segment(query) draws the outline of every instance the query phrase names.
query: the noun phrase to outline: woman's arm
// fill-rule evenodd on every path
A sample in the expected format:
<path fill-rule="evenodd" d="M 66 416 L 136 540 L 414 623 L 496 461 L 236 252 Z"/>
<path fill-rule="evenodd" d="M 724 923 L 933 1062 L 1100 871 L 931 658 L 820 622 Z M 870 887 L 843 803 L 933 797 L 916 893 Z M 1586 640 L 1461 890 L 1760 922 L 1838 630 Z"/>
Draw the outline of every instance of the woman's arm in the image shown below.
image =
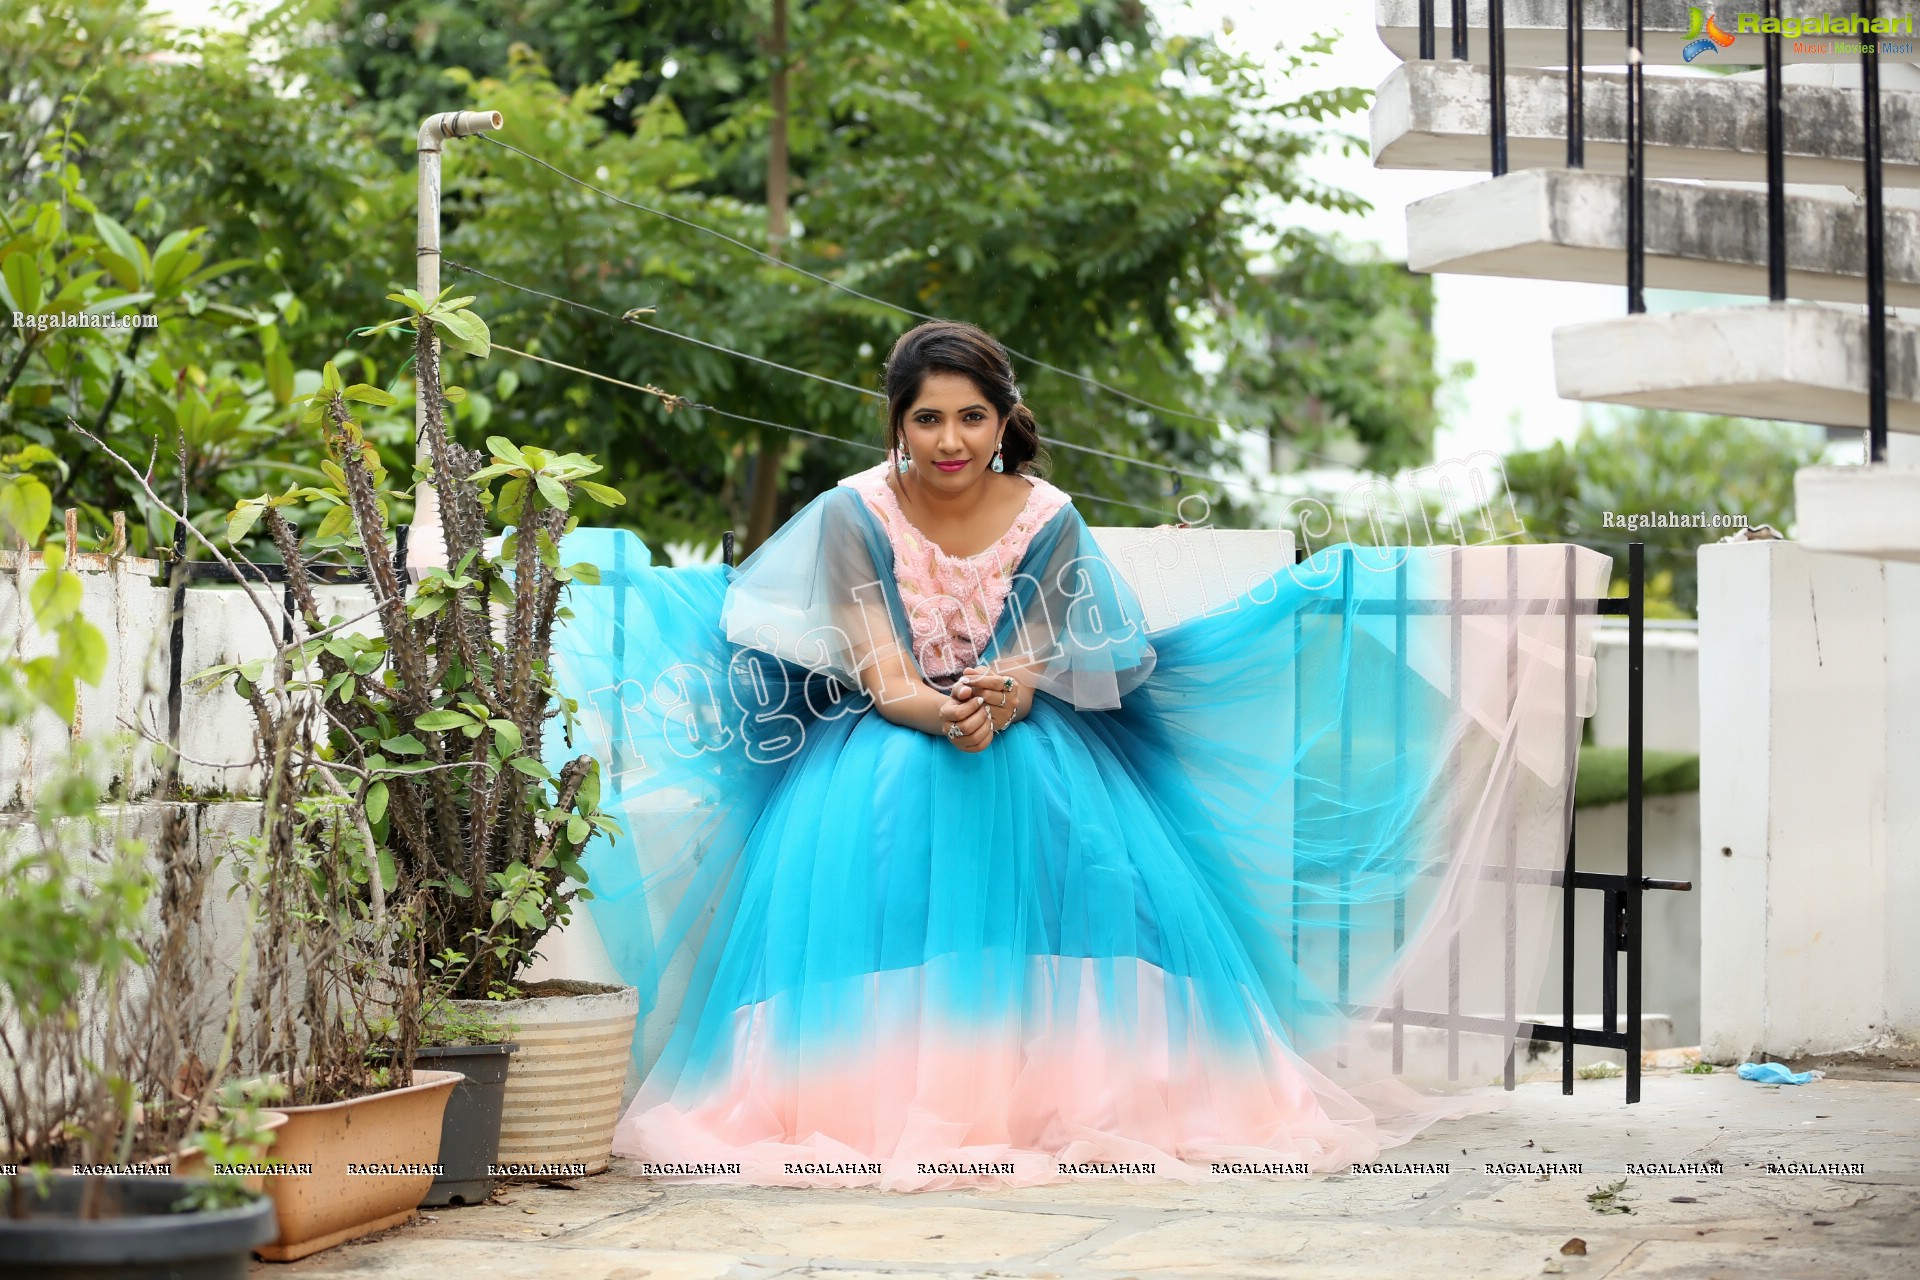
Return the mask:
<path fill-rule="evenodd" d="M 946 737 L 952 724 L 960 727 L 953 744 L 966 752 L 983 749 L 991 738 L 986 701 L 976 696 L 957 698 L 942 693 L 914 677 L 896 648 L 894 652 L 861 668 L 859 675 L 866 692 L 872 697 L 875 711 L 890 722 L 936 736 Z"/>

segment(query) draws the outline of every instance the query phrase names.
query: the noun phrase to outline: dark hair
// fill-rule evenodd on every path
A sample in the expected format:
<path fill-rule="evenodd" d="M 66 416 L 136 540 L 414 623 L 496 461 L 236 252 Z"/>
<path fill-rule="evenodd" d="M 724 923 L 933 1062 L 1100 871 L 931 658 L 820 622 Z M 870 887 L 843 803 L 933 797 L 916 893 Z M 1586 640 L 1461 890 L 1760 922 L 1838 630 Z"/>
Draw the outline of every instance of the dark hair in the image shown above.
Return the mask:
<path fill-rule="evenodd" d="M 902 422 L 930 372 L 948 372 L 965 376 L 975 383 L 998 414 L 1007 419 L 1000 446 L 1006 470 L 1038 474 L 1045 462 L 1035 418 L 1020 399 L 1007 350 L 995 339 L 977 326 L 957 321 L 936 320 L 923 323 L 900 336 L 885 363 L 885 386 L 888 405 L 887 445 L 897 452 L 902 443 Z"/>

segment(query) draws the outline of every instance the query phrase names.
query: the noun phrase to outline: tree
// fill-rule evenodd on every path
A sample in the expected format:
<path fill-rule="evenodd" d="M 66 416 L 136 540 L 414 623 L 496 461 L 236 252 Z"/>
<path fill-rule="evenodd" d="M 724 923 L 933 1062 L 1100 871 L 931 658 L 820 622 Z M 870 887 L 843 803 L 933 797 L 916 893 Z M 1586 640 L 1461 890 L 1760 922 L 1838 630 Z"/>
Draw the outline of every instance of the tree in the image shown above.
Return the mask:
<path fill-rule="evenodd" d="M 1693 617 L 1698 603 L 1697 547 L 1729 535 L 1733 528 L 1644 528 L 1631 532 L 1619 526 L 1620 516 L 1670 512 L 1745 517 L 1748 526 L 1769 525 L 1785 535 L 1792 527 L 1794 472 L 1819 461 L 1824 446 L 1818 429 L 1742 419 L 1632 410 L 1585 423 L 1575 441 L 1508 456 L 1505 469 L 1515 504 L 1533 539 L 1591 544 L 1614 555 L 1615 592 L 1624 590 L 1627 543 L 1645 542 L 1648 581 L 1668 577 L 1671 603 L 1681 616 Z"/>
<path fill-rule="evenodd" d="M 877 446 L 883 429 L 874 398 L 773 367 L 774 363 L 876 391 L 884 352 L 918 312 L 971 319 L 1007 340 L 1044 432 L 1066 442 L 1209 473 L 1240 468 L 1239 444 L 1217 430 L 1221 415 L 1309 448 L 1351 435 L 1381 467 L 1421 455 L 1434 418 L 1425 282 L 1284 225 L 1287 202 L 1353 207 L 1353 197 L 1306 183 L 1299 162 L 1327 140 L 1326 121 L 1365 102 L 1359 90 L 1269 100 L 1268 73 L 1204 41 L 1162 37 L 1137 0 L 821 0 L 791 6 L 788 127 L 792 199 L 787 261 L 881 302 L 850 296 L 677 222 L 609 200 L 509 151 L 467 139 L 448 148 L 443 206 L 447 257 L 564 300 L 537 297 L 447 268 L 446 279 L 482 295 L 502 344 L 663 392 L 652 397 L 510 355 L 472 377 L 453 428 L 471 443 L 502 427 L 600 456 L 629 505 L 582 516 L 633 521 L 651 540 L 705 542 L 746 523 L 757 443 L 780 469 L 775 518 L 876 456 L 688 406 L 690 402 Z M 504 140 L 617 196 L 769 251 L 770 3 L 441 0 L 288 0 L 229 36 L 163 37 L 134 0 L 57 0 L 0 17 L 0 39 L 32 81 L 0 107 L 0 135 L 40 138 L 34 102 L 56 101 L 75 77 L 72 162 L 93 205 L 151 247 L 175 230 L 203 227 L 207 252 L 249 263 L 218 280 L 221 302 L 256 319 L 192 310 L 169 331 L 171 371 L 228 363 L 254 397 L 267 386 L 269 318 L 304 395 L 328 358 L 365 380 L 406 353 L 359 340 L 351 326 L 397 284 L 412 284 L 413 135 L 425 111 L 483 105 L 506 113 Z M 1054 457 L 1056 481 L 1121 505 L 1088 504 L 1096 522 L 1128 523 L 1172 510 L 1166 473 L 1063 448 Z M 168 481 L 179 390 L 160 387 L 148 342 L 106 424 L 132 452 L 158 451 Z M 243 461 L 294 469 L 318 464 L 276 392 Z M 369 427 L 396 470 L 409 463 L 404 381 L 393 421 Z M 41 201 L 58 198 L 43 141 L 18 142 Z M 70 497 L 103 508 L 126 498 L 105 476 L 75 475 Z M 82 421 L 99 414 L 108 381 L 83 388 Z M 1195 368 L 1199 345 L 1225 361 L 1222 376 Z M 1247 517 L 1230 495 L 1213 509 L 1224 524 Z M 215 493 L 196 512 L 229 507 L 233 493 Z"/>
<path fill-rule="evenodd" d="M 1351 207 L 1352 197 L 1305 183 L 1298 163 L 1321 143 L 1323 121 L 1365 103 L 1358 91 L 1310 95 L 1269 107 L 1263 71 L 1208 42 L 1159 37 L 1140 4 L 843 1 L 794 7 L 788 120 L 794 225 L 788 259 L 875 298 L 981 324 L 1019 351 L 1193 415 L 1159 412 L 1015 359 L 1047 434 L 1195 469 L 1238 466 L 1213 423 L 1224 408 L 1289 439 L 1355 433 L 1385 466 L 1422 453 L 1433 420 L 1431 340 L 1422 322 L 1426 284 L 1261 216 L 1264 198 Z M 415 3 L 343 9 L 342 54 L 363 90 L 389 95 L 410 118 L 428 102 L 424 71 L 446 65 L 473 104 L 506 110 L 506 140 L 629 199 L 704 223 L 766 250 L 765 174 L 772 110 L 761 38 L 770 5 L 653 4 L 640 11 L 560 3 Z M 873 389 L 882 353 L 914 316 L 842 294 L 670 222 L 604 202 L 525 160 L 480 144 L 449 168 L 450 256 L 620 315 L 652 303 L 659 326 Z M 513 384 L 549 405 L 578 396 L 563 426 L 610 463 L 651 534 L 705 541 L 744 513 L 750 431 L 580 384 L 573 375 L 534 369 Z M 850 392 L 646 334 L 622 333 L 593 316 L 479 283 L 491 314 L 574 363 L 688 395 L 746 415 L 880 443 L 879 414 Z M 1062 450 L 1054 474 L 1068 487 L 1168 511 L 1165 474 Z M 786 510 L 873 455 L 797 440 L 782 447 Z M 1210 382 L 1195 370 L 1192 351 L 1205 340 L 1236 374 Z M 1140 518 L 1121 505 L 1089 514 L 1119 523 Z"/>

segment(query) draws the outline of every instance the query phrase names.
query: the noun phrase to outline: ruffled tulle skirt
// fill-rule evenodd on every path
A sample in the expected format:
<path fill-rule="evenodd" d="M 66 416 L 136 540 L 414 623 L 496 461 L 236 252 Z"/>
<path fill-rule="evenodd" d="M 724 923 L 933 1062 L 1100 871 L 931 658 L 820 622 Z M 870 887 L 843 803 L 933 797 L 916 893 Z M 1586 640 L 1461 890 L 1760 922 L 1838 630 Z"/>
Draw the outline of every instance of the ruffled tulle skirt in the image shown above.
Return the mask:
<path fill-rule="evenodd" d="M 607 763 L 609 804 L 626 815 L 626 838 L 593 857 L 593 918 L 621 975 L 640 986 L 648 1017 L 635 1046 L 646 1074 L 617 1128 L 613 1149 L 656 1176 L 917 1189 L 1094 1178 L 1199 1180 L 1328 1172 L 1373 1159 L 1441 1118 L 1499 1105 L 1489 1090 L 1428 1092 L 1390 1069 L 1376 1017 L 1471 927 L 1475 882 L 1527 805 L 1552 841 L 1570 774 L 1545 781 L 1522 767 L 1514 721 L 1497 733 L 1478 723 L 1462 693 L 1423 674 L 1404 627 L 1368 627 L 1325 582 L 1281 583 L 1271 597 L 1155 635 L 1154 673 L 1114 711 L 1081 711 L 1050 697 L 977 755 L 890 721 L 840 687 L 721 638 L 729 571 L 650 569 L 639 545 L 593 547 L 604 577 L 562 644 L 561 674 L 582 701 L 582 737 Z"/>

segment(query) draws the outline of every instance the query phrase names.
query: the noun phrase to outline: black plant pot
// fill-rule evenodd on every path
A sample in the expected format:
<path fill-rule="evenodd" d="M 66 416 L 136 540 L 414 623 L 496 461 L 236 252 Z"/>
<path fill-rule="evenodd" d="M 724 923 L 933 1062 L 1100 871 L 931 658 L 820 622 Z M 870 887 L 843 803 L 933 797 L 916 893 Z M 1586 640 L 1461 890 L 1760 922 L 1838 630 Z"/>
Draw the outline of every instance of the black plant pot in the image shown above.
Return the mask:
<path fill-rule="evenodd" d="M 453 1091 L 445 1113 L 438 1160 L 444 1171 L 434 1182 L 420 1205 L 427 1207 L 479 1204 L 488 1198 L 496 1181 L 488 1171 L 496 1160 L 499 1146 L 509 1055 L 517 1051 L 517 1043 L 460 1046 L 422 1046 L 417 1052 L 415 1068 L 458 1072 L 467 1077 Z"/>
<path fill-rule="evenodd" d="M 0 1217 L 0 1280 L 246 1280 L 252 1247 L 273 1240 L 278 1230 L 272 1201 L 262 1197 L 239 1209 L 175 1214 L 171 1208 L 195 1183 L 181 1177 L 88 1177 L 54 1175 L 43 1197 L 33 1180 L 25 1177 L 28 1217 Z M 91 1181 L 103 1182 L 105 1217 L 82 1220 L 77 1217 L 84 1186 Z M 7 1180 L 0 1178 L 0 1207 L 8 1193 Z"/>

